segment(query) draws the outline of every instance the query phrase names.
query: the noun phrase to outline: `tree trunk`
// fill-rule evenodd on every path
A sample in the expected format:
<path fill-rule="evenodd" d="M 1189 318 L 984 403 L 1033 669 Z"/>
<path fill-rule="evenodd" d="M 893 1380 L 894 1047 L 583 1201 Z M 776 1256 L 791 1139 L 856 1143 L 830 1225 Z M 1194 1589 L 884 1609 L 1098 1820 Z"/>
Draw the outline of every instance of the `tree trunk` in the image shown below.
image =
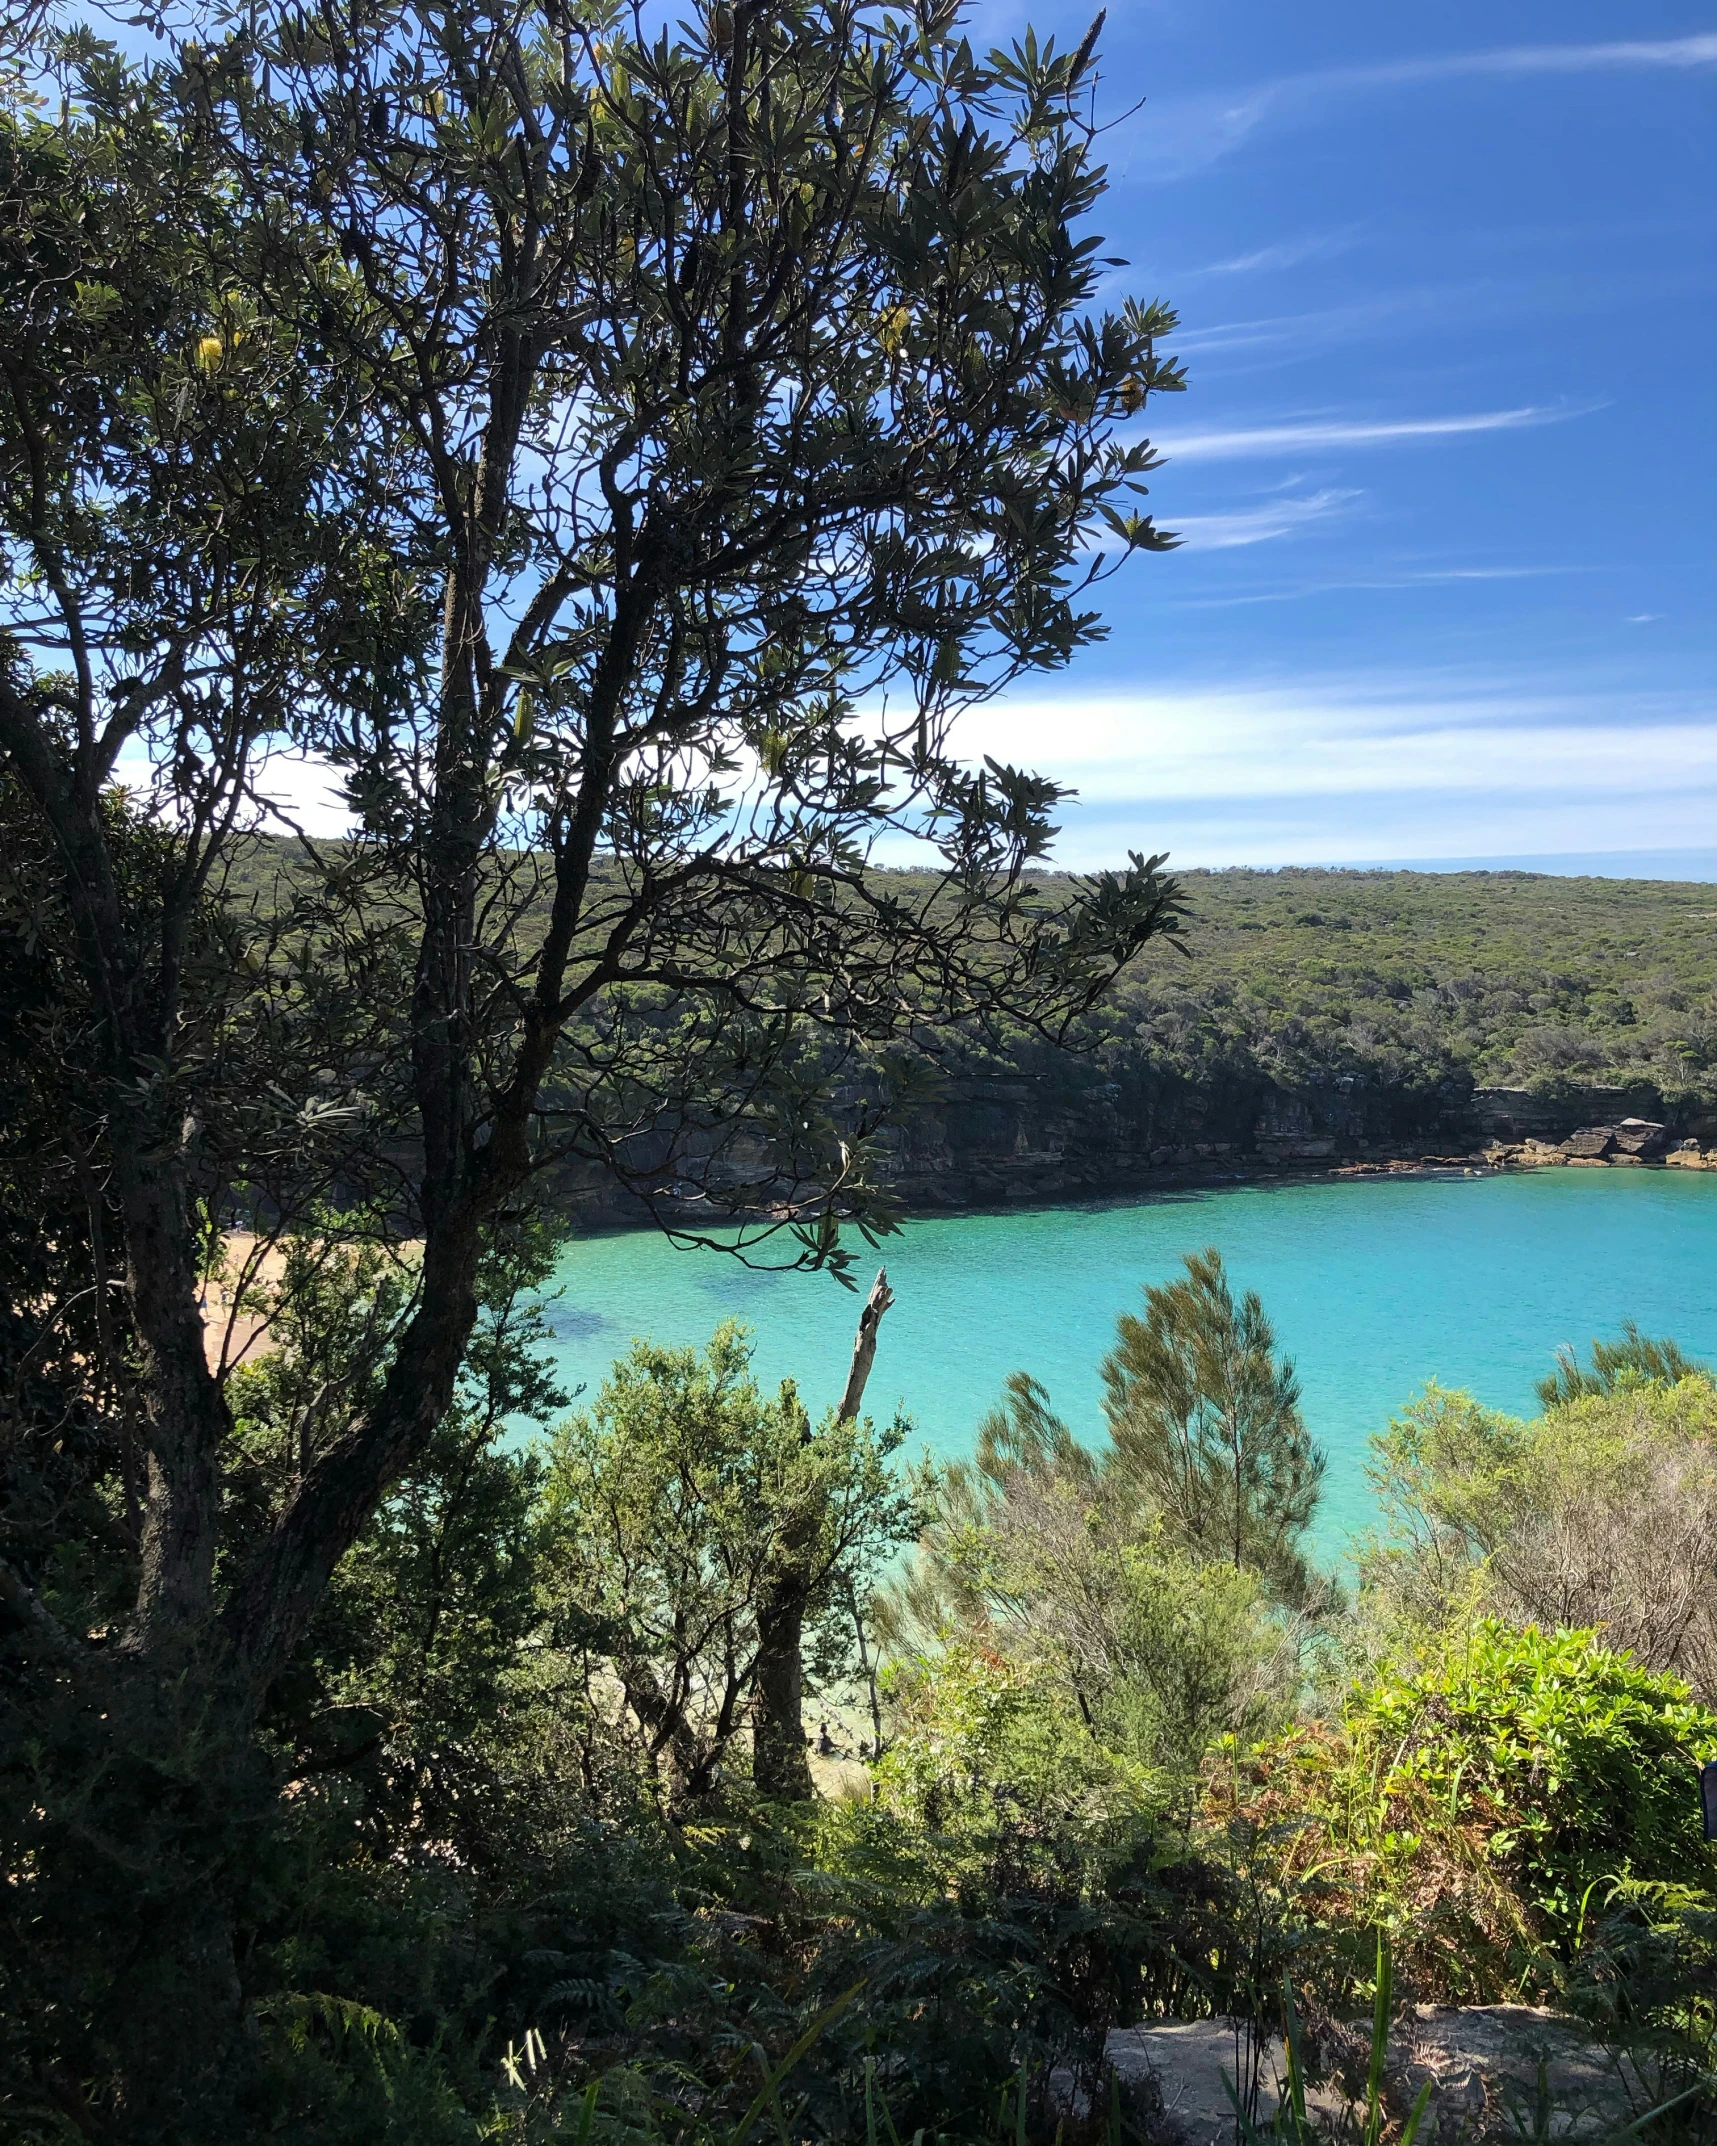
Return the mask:
<path fill-rule="evenodd" d="M 849 1576 L 846 1581 L 846 1594 L 859 1653 L 860 1669 L 865 1682 L 873 1733 L 871 1752 L 872 1760 L 881 1758 L 883 1751 L 883 1726 L 878 1677 L 879 1661 L 866 1630 L 864 1608 Z"/>
<path fill-rule="evenodd" d="M 885 1269 L 880 1269 L 862 1312 L 856 1334 L 852 1361 L 839 1412 L 841 1421 L 857 1420 L 867 1382 L 874 1361 L 880 1320 L 895 1300 L 887 1281 Z"/>
<path fill-rule="evenodd" d="M 760 1792 L 779 1801 L 806 1801 L 813 1793 L 803 1725 L 803 1627 L 814 1589 L 823 1577 L 814 1570 L 814 1553 L 824 1516 L 821 1500 L 809 1497 L 784 1530 L 775 1567 L 759 1608 L 754 1708 L 754 1779 Z M 861 1314 L 838 1421 L 857 1420 L 874 1357 L 880 1320 L 894 1300 L 884 1270 L 880 1270 Z"/>
<path fill-rule="evenodd" d="M 814 1544 L 818 1513 L 807 1513 L 808 1526 L 794 1528 L 794 1536 L 809 1536 L 809 1543 L 784 1540 L 782 1569 L 772 1580 L 758 1616 L 758 1654 L 755 1675 L 754 1718 L 754 1781 L 761 1794 L 778 1801 L 808 1801 L 813 1792 L 803 1729 L 803 1630 L 810 1576 L 793 1554 Z"/>

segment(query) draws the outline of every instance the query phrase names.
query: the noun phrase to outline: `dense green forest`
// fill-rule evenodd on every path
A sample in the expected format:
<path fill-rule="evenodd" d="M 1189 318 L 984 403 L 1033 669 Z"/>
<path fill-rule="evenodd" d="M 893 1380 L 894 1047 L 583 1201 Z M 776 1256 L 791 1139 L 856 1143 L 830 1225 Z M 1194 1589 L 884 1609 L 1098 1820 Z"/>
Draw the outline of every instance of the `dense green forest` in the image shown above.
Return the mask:
<path fill-rule="evenodd" d="M 1717 907 L 1711 888 L 1658 880 L 1571 880 L 1515 871 L 1194 871 L 1185 876 L 1189 909 L 1186 964 L 1162 949 L 1147 951 L 1118 993 L 1115 1007 L 1136 1033 L 1195 1063 L 1209 1049 L 1248 1047 L 1294 1074 L 1316 1069 L 1458 1069 L 1485 1087 L 1652 1083 L 1666 1093 L 1711 1097 L 1717 1050 L 1717 963 L 1710 926 Z"/>
<path fill-rule="evenodd" d="M 1149 942 L 1100 1004 L 1051 1037 L 1005 1016 L 917 1030 L 858 1076 L 831 1065 L 834 1092 L 879 1103 L 888 1123 L 877 1174 L 912 1206 L 1108 1192 L 1167 1170 L 1248 1170 L 1290 1163 L 1478 1152 L 1499 1115 L 1559 1139 L 1581 1124 L 1634 1112 L 1709 1140 L 1717 1098 L 1717 981 L 1711 950 L 1712 891 L 1700 885 L 1497 873 L 1276 870 L 1180 874 L 1180 930 Z M 1520 1105 L 1474 1097 L 1477 1090 L 1527 1091 Z M 1069 883 L 1045 877 L 1044 898 Z"/>
<path fill-rule="evenodd" d="M 1717 895 L 1706 885 L 1502 872 L 1235 871 L 1187 873 L 1186 963 L 1161 946 L 1143 954 L 1114 999 L 1119 1024 L 1192 1063 L 1209 1050 L 1246 1047 L 1292 1070 L 1408 1067 L 1461 1070 L 1481 1085 L 1654 1084 L 1667 1094 L 1717 1094 Z"/>
<path fill-rule="evenodd" d="M 1004 1017 L 916 1035 L 862 1094 L 881 1093 L 896 1124 L 879 1174 L 912 1204 L 932 1205 L 1113 1190 L 1167 1170 L 1249 1170 L 1298 1163 L 1476 1153 L 1500 1116 L 1559 1139 L 1582 1124 L 1633 1112 L 1709 1140 L 1717 1101 L 1710 890 L 1698 885 L 1500 873 L 1286 870 L 1184 873 L 1178 932 L 1147 944 L 1103 1002 L 1053 1039 Z M 1477 1090 L 1526 1091 L 1518 1105 L 1476 1095 Z"/>
<path fill-rule="evenodd" d="M 1317 1160 L 1479 1150 L 1490 1135 L 1472 1103 L 1475 1089 L 1526 1090 L 1537 1128 L 1557 1137 L 1620 1107 L 1600 1091 L 1621 1090 L 1626 1106 L 1708 1139 L 1717 1125 L 1717 967 L 1709 948 L 1713 893 L 1701 884 L 1487 872 L 1450 874 L 1283 868 L 1178 874 L 1178 930 L 1148 942 L 1098 1004 L 1047 1032 L 1002 1010 L 910 1020 L 878 1049 L 838 1034 L 806 1042 L 795 1073 L 848 1139 L 864 1139 L 878 1189 L 912 1207 L 1112 1189 L 1167 1169 L 1256 1168 L 1295 1154 Z M 289 845 L 264 841 L 241 853 L 232 877 L 235 897 L 275 915 L 307 869 Z M 635 1187 L 619 1196 L 607 1169 L 585 1163 L 563 1173 L 559 1196 L 573 1213 L 637 1220 L 646 1208 Z M 631 1016 L 657 1049 L 680 1016 L 673 992 L 630 993 Z M 872 889 L 932 907 L 947 900 L 927 873 L 872 871 Z M 694 1150 L 679 1159 L 679 1182 L 700 1197 L 722 1168 Z M 1078 885 L 1061 874 L 1030 874 L 1028 898 L 1053 908 Z M 767 1111 L 756 1112 L 747 1128 L 761 1144 L 775 1137 Z M 541 905 L 525 905 L 520 939 L 540 931 Z M 750 1181 L 755 1205 L 780 1189 L 759 1172 Z"/>
<path fill-rule="evenodd" d="M 1264 2121 L 1243 2038 L 1297 2024 L 1302 2065 L 1384 2137 L 1409 2117 L 1421 2075 L 1372 2061 L 1367 2015 L 1416 2002 L 1549 2004 L 1617 2063 L 1602 2136 L 1703 2138 L 1717 2014 L 1717 1853 L 1701 1838 L 1696 1768 L 1717 1755 L 1717 1627 L 1706 1579 L 1717 1543 L 1717 1385 L 1670 1346 L 1637 1335 L 1546 1369 L 1543 1415 L 1518 1422 L 1433 1386 L 1374 1443 L 1377 1525 L 1346 1588 L 1307 1558 L 1323 1466 L 1262 1304 L 1235 1296 L 1213 1252 L 1123 1316 L 1104 1364 L 1107 1443 L 1082 1447 L 1023 1372 L 980 1424 L 972 1461 L 904 1473 L 901 1426 L 807 1415 L 793 1387 L 759 1389 L 743 1329 L 722 1328 L 703 1351 L 637 1346 L 575 1411 L 551 1383 L 529 1294 L 544 1253 L 526 1243 L 493 1265 L 456 1406 L 354 1543 L 262 1711 L 262 1771 L 224 1821 L 252 2041 L 225 2123 L 307 2145 L 801 2141 L 1174 2141 L 1149 2083 L 1109 2074 L 1110 2032 L 1141 2020 L 1235 2017 L 1237 2087 L 1262 2136 L 1308 2146 L 1331 2133 L 1292 2113 Z M 141 2018 L 170 2070 L 174 1987 L 123 1934 L 176 1909 L 208 1819 L 149 1774 L 127 1857 L 64 1791 L 10 1817 L 23 1855 L 9 1899 L 1 2087 L 9 2137 L 54 2141 L 126 2108 L 106 2071 Z M 364 1334 L 409 1283 L 409 1263 L 305 1242 L 282 1278 L 276 1349 L 230 1379 L 239 1549 L 360 1365 Z M 805 1700 L 825 1725 L 799 1788 L 763 1782 L 757 1670 L 784 1565 L 799 1575 Z M 93 1629 L 123 1605 L 127 1555 L 96 1499 L 65 1558 L 45 1592 L 56 1619 Z M 1518 2131 L 1493 2097 L 1483 2138 L 1548 2137 L 1580 2110 L 1552 2099 Z M 1463 2073 L 1432 2122 L 1472 2115 Z"/>
<path fill-rule="evenodd" d="M 1069 1040 L 1113 1069 L 1151 1062 L 1195 1080 L 1253 1070 L 1290 1085 L 1352 1073 L 1386 1084 L 1431 1086 L 1454 1073 L 1475 1085 L 1537 1088 L 1650 1085 L 1674 1100 L 1717 1102 L 1717 890 L 1702 883 L 1493 871 L 1435 872 L 1284 867 L 1174 870 L 1184 909 L 1176 936 L 1147 945 Z M 293 849 L 278 838 L 254 843 L 233 868 L 233 893 L 268 910 L 305 868 Z M 928 896 L 935 883 L 922 873 L 877 871 L 874 882 Z M 1036 1063 L 1023 1036 L 1010 1054 L 1005 1023 L 989 1063 Z M 1029 883 L 1049 899 L 1073 884 L 1064 874 L 1032 873 Z"/>

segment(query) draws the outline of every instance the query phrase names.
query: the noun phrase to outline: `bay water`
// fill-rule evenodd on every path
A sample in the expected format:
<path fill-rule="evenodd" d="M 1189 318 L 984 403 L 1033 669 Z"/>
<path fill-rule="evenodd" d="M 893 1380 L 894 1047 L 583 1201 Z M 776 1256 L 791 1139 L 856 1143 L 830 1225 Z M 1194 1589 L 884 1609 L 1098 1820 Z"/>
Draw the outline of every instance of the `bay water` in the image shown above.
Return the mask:
<path fill-rule="evenodd" d="M 1469 1390 L 1491 1407 L 1531 1414 L 1534 1382 L 1551 1367 L 1556 1346 L 1613 1334 L 1624 1317 L 1717 1361 L 1717 1176 L 1677 1171 L 1560 1169 L 1482 1177 L 1407 1177 L 1235 1185 L 1112 1202 L 913 1219 L 857 1269 L 857 1294 L 823 1274 L 752 1271 L 721 1251 L 677 1249 L 651 1230 L 584 1236 L 563 1248 L 548 1312 L 560 1376 L 590 1395 L 635 1335 L 670 1344 L 701 1343 L 729 1317 L 752 1328 L 759 1379 L 794 1378 L 814 1417 L 841 1394 L 860 1300 L 883 1262 L 898 1300 L 885 1319 L 865 1405 L 878 1421 L 901 1409 L 914 1425 L 906 1450 L 953 1458 L 969 1450 L 976 1424 L 1015 1369 L 1033 1373 L 1076 1434 L 1095 1444 L 1103 1438 L 1099 1368 L 1120 1311 L 1139 1310 L 1142 1286 L 1174 1278 L 1184 1253 L 1215 1244 L 1237 1289 L 1255 1288 L 1302 1380 L 1306 1421 L 1330 1457 L 1317 1544 L 1332 1557 L 1375 1515 L 1364 1471 L 1369 1439 L 1430 1379 Z"/>

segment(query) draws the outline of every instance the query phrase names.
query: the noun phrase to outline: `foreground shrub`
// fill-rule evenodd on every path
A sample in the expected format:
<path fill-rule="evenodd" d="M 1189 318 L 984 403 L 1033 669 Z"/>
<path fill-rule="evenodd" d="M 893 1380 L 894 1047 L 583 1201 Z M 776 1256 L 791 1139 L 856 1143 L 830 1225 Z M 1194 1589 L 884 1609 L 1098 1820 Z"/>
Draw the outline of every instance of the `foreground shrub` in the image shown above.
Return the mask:
<path fill-rule="evenodd" d="M 1646 1667 L 1684 1677 L 1697 1698 L 1717 1704 L 1717 1595 L 1710 1584 L 1717 1557 L 1717 1385 L 1704 1373 L 1659 1377 L 1615 1360 L 1629 1350 L 1673 1371 L 1685 1364 L 1671 1344 L 1647 1344 L 1596 1350 L 1609 1384 L 1567 1363 L 1540 1388 L 1550 1402 L 1543 1416 L 1529 1423 L 1485 1409 L 1468 1395 L 1430 1386 L 1375 1443 L 1372 1473 L 1389 1524 L 1361 1557 L 1368 1620 L 1397 1645 L 1415 1623 L 1445 1624 L 1471 1601 L 1514 1624 L 1602 1628 L 1608 1643 Z"/>
<path fill-rule="evenodd" d="M 1717 1857 L 1701 1837 L 1696 1766 L 1717 1752 L 1717 1717 L 1690 1700 L 1686 1686 L 1602 1645 L 1595 1632 L 1514 1629 L 1488 1618 L 1448 1638 L 1417 1671 L 1382 1675 L 1352 1691 L 1337 1724 L 1300 1727 L 1239 1764 L 1212 1795 L 1212 1814 L 1253 1835 L 1280 1885 L 1298 1890 L 1304 1912 L 1328 1925 L 1338 1957 L 1345 1937 L 1381 1925 L 1393 1933 L 1404 1980 L 1416 1997 L 1478 2002 L 1550 1993 L 1593 1940 L 1603 1909 L 1628 1886 L 1708 1891 L 1717 1875 Z"/>

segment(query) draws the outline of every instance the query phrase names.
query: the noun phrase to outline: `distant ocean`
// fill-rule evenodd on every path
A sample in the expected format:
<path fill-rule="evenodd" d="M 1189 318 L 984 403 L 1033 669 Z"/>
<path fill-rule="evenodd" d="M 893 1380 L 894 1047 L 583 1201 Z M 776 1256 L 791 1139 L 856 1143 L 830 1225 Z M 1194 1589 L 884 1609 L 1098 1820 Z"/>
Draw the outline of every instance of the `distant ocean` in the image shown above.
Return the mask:
<path fill-rule="evenodd" d="M 1409 858 L 1351 863 L 1334 868 L 1364 870 L 1406 870 L 1432 872 L 1513 871 L 1559 876 L 1623 878 L 1668 881 L 1717 882 L 1717 849 L 1676 849 L 1448 858 Z"/>
<path fill-rule="evenodd" d="M 1216 1243 L 1238 1288 L 1256 1288 L 1303 1380 L 1308 1423 L 1331 1456 L 1319 1540 L 1333 1555 L 1375 1512 L 1364 1473 L 1368 1439 L 1429 1379 L 1469 1389 L 1490 1406 L 1525 1413 L 1558 1345 L 1613 1333 L 1624 1317 L 1717 1361 L 1717 1174 L 1555 1170 L 1480 1178 L 1368 1179 L 1179 1191 L 1140 1201 L 917 1219 L 855 1268 L 863 1289 L 882 1259 L 898 1299 L 885 1321 L 867 1401 L 873 1416 L 904 1410 L 915 1426 L 909 1449 L 961 1455 L 1011 1370 L 1032 1372 L 1078 1435 L 1101 1439 L 1099 1365 L 1119 1312 L 1138 1308 L 1141 1286 L 1173 1276 L 1184 1252 Z M 635 1334 L 674 1344 L 703 1342 L 722 1318 L 739 1318 L 755 1329 L 757 1373 L 770 1383 L 792 1375 L 814 1414 L 839 1397 L 860 1298 L 822 1275 L 751 1272 L 718 1251 L 678 1251 L 650 1232 L 575 1239 L 563 1252 L 551 1316 L 562 1375 L 593 1390 Z"/>

